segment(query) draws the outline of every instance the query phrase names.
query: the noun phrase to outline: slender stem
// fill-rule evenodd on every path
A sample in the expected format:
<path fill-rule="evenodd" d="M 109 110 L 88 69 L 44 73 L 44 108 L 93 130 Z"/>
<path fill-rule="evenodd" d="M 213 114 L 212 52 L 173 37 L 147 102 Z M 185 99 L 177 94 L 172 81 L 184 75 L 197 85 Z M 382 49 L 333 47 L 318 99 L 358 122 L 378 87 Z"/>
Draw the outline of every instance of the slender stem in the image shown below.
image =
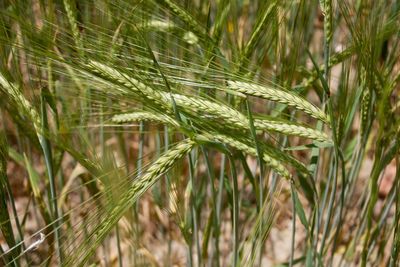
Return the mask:
<path fill-rule="evenodd" d="M 293 209 L 292 214 L 293 212 L 292 219 L 292 232 L 291 249 L 289 264 L 289 267 L 292 267 L 294 258 L 295 247 L 296 221 L 296 202 L 294 197 L 292 197 L 292 204 L 293 204 L 292 209 Z M 292 183 L 291 182 L 291 186 L 292 196 L 293 196 L 294 193 L 293 193 L 295 189 Z"/>
<path fill-rule="evenodd" d="M 52 209 L 51 210 L 54 223 L 54 231 L 57 247 L 57 255 L 59 260 L 59 264 L 62 265 L 63 263 L 63 258 L 61 236 L 62 236 L 60 224 L 62 223 L 62 218 L 60 218 L 58 209 L 56 185 L 54 172 L 53 167 L 53 159 L 51 147 L 49 140 L 41 134 L 38 134 L 39 139 L 42 149 L 45 161 L 48 177 L 49 177 L 50 193 L 51 200 L 50 201 Z M 48 131 L 47 111 L 44 97 L 42 96 L 41 108 L 42 118 L 42 132 L 44 133 Z"/>
<path fill-rule="evenodd" d="M 238 266 L 238 258 L 239 236 L 239 232 L 238 228 L 239 218 L 239 198 L 238 183 L 237 178 L 236 167 L 234 159 L 230 156 L 229 155 L 230 162 L 230 166 L 231 174 L 233 182 L 233 192 L 232 196 L 233 200 L 233 239 L 232 237 L 233 245 L 233 265 L 234 267 Z"/>
<path fill-rule="evenodd" d="M 212 169 L 212 165 L 210 162 L 207 151 L 205 150 L 204 146 L 201 146 L 202 152 L 204 156 L 207 169 L 207 174 L 209 178 L 210 182 L 212 198 L 212 206 L 213 212 L 212 210 L 213 222 L 213 232 L 214 240 L 216 264 L 217 267 L 220 265 L 219 262 L 220 258 L 219 247 L 219 232 L 220 228 L 219 221 L 217 213 L 217 195 L 215 191 L 214 182 L 214 177 Z"/>
<path fill-rule="evenodd" d="M 196 195 L 194 179 L 194 168 L 193 159 L 191 153 L 188 154 L 189 160 L 189 180 L 191 187 L 190 202 L 193 228 L 193 235 L 195 236 L 197 253 L 198 261 L 198 266 L 201 266 L 202 262 L 201 256 L 201 254 L 202 256 L 200 243 L 198 230 L 197 219 L 196 207 L 194 202 L 196 198 Z M 192 254 L 190 248 L 190 258 L 193 258 Z M 188 245 L 191 247 L 191 244 Z M 192 260 L 191 263 L 192 265 Z"/>

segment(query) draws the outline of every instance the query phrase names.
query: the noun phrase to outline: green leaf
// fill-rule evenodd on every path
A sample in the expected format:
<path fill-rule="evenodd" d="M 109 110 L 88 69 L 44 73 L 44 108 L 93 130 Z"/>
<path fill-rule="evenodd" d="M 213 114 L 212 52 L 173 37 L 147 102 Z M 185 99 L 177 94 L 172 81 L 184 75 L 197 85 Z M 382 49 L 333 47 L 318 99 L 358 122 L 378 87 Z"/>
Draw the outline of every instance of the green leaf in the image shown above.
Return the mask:
<path fill-rule="evenodd" d="M 293 200 L 294 200 L 296 212 L 299 216 L 301 222 L 305 228 L 308 233 L 309 229 L 309 225 L 303 206 L 300 201 L 298 197 L 298 195 L 295 189 L 292 184 L 292 191 L 291 189 Z"/>

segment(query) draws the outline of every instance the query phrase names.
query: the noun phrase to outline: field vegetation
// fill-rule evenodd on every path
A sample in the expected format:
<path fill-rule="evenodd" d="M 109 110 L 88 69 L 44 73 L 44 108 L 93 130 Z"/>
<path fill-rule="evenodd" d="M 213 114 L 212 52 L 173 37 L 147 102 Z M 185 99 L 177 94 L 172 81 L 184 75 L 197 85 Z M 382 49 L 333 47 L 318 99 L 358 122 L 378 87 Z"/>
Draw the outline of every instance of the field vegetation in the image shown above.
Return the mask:
<path fill-rule="evenodd" d="M 393 0 L 338 1 L 326 0 L 269 1 L 257 0 L 2 0 L 0 7 L 0 266 L 380 266 L 398 266 L 400 249 L 400 124 L 399 115 L 400 61 L 400 2 Z"/>

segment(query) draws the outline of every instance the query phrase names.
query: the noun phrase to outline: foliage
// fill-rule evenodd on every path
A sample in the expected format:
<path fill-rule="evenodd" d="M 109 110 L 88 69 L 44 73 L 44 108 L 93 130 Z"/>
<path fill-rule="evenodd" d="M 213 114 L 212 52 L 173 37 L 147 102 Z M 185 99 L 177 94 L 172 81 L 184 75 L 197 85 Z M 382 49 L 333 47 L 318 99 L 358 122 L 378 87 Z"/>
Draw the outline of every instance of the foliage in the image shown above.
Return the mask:
<path fill-rule="evenodd" d="M 186 253 L 183 264 L 191 266 L 265 266 L 269 235 L 285 212 L 285 206 L 290 205 L 291 244 L 281 249 L 290 252 L 284 262 L 275 262 L 276 266 L 325 266 L 398 264 L 400 241 L 400 187 L 398 167 L 399 141 L 398 96 L 399 80 L 399 4 L 395 1 L 311 1 L 181 0 L 117 1 L 30 0 L 1 2 L 0 67 L 1 120 L 0 149 L 0 265 L 15 266 L 44 265 L 81 266 L 85 265 L 156 266 L 173 265 L 172 240 L 178 240 L 185 244 Z M 157 223 L 157 232 L 169 246 L 164 262 L 152 254 L 144 239 L 146 226 L 142 216 L 149 214 Z M 24 214 L 17 212 L 18 196 L 12 185 L 13 174 L 6 170 L 12 164 L 26 172 L 26 188 L 20 188 L 30 199 Z M 385 174 L 394 169 L 392 183 Z M 38 226 L 33 233 L 29 230 L 33 221 Z M 229 239 L 221 234 L 230 228 Z"/>

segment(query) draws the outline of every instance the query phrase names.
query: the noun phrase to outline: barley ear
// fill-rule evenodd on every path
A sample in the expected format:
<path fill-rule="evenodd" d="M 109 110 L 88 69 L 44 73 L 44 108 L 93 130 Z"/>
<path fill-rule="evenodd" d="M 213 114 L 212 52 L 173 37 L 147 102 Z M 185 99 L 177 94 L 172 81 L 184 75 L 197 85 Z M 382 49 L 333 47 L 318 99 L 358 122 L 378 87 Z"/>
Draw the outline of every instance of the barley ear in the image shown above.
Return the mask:
<path fill-rule="evenodd" d="M 6 80 L 4 76 L 0 73 L 0 88 L 2 88 L 6 95 L 8 95 L 10 99 L 12 99 L 22 114 L 28 115 L 33 124 L 35 130 L 38 136 L 40 143 L 41 141 L 42 134 L 41 121 L 40 117 L 35 109 L 31 106 L 30 102 L 26 99 L 17 87 L 13 84 Z"/>
<path fill-rule="evenodd" d="M 128 209 L 152 186 L 157 182 L 160 176 L 171 168 L 175 163 L 189 152 L 194 147 L 195 142 L 189 139 L 185 139 L 173 147 L 161 156 L 151 165 L 143 176 L 137 179 L 123 195 L 118 202 L 106 217 L 104 221 L 100 222 L 93 230 L 89 236 L 90 240 L 87 242 L 83 242 L 78 249 L 75 249 L 73 254 L 68 256 L 68 259 L 66 259 L 65 266 L 82 266 L 87 262 L 98 246 L 115 226 L 126 211 Z"/>
<path fill-rule="evenodd" d="M 209 117 L 239 128 L 240 129 L 248 129 L 247 118 L 243 114 L 236 110 L 224 104 L 220 103 L 213 102 L 199 97 L 194 97 L 177 94 L 173 94 L 173 97 L 177 105 L 184 110 L 196 115 L 196 116 L 200 116 L 200 114 L 204 114 L 203 116 Z M 169 94 L 164 94 L 164 102 L 166 102 L 169 97 Z"/>
<path fill-rule="evenodd" d="M 258 129 L 277 132 L 287 135 L 303 137 L 330 144 L 333 144 L 332 140 L 323 132 L 299 125 L 294 124 L 287 122 L 276 121 L 270 120 L 266 120 L 256 119 L 254 122 L 254 126 Z"/>
<path fill-rule="evenodd" d="M 257 156 L 257 153 L 256 149 L 249 146 L 242 142 L 230 137 L 230 136 L 220 134 L 204 135 L 211 140 L 214 140 L 219 142 L 224 143 L 232 147 L 245 153 L 253 156 Z M 269 153 L 264 151 L 262 158 L 266 165 L 276 172 L 278 174 L 287 179 L 291 179 L 291 176 L 288 170 L 282 163 L 280 160 Z"/>
<path fill-rule="evenodd" d="M 158 104 L 165 106 L 165 101 L 166 97 L 170 103 L 170 100 L 162 92 L 155 90 L 139 81 L 111 67 L 99 62 L 93 60 L 89 60 L 89 63 L 84 66 L 89 69 L 89 71 L 93 72 L 97 75 L 103 80 L 107 82 L 112 81 L 109 84 L 115 87 L 115 83 L 119 84 L 118 89 L 121 93 L 126 93 L 129 91 L 139 95 L 144 98 L 157 103 Z"/>
<path fill-rule="evenodd" d="M 324 3 L 324 7 L 323 11 L 324 15 L 324 32 L 326 40 L 329 44 L 331 42 L 333 34 L 333 28 L 332 23 L 333 23 L 332 4 L 332 0 L 325 0 Z"/>
<path fill-rule="evenodd" d="M 150 112 L 133 112 L 135 113 L 130 113 L 114 115 L 111 119 L 113 122 L 118 123 L 122 123 L 138 121 L 151 121 L 160 123 L 164 124 L 168 124 L 175 127 L 178 127 L 179 125 L 176 121 L 167 116 L 159 114 L 155 114 Z"/>
<path fill-rule="evenodd" d="M 74 41 L 77 47 L 78 52 L 80 56 L 83 56 L 83 45 L 77 23 L 76 18 L 76 14 L 75 10 L 71 4 L 75 2 L 72 0 L 63 0 L 63 2 L 67 15 L 68 21 L 70 25 Z"/>
<path fill-rule="evenodd" d="M 291 106 L 299 110 L 301 110 L 313 117 L 321 120 L 325 122 L 329 123 L 329 119 L 327 115 L 320 109 L 301 97 L 293 93 L 286 91 L 275 89 L 270 87 L 266 87 L 254 84 L 244 82 L 234 81 L 228 81 L 228 87 L 232 89 L 248 95 L 254 96 L 284 104 Z"/>
<path fill-rule="evenodd" d="M 172 0 L 156 0 L 165 6 L 180 19 L 184 22 L 189 26 L 190 30 L 201 37 L 211 40 L 210 36 L 207 33 L 204 27 L 197 22 L 186 10 L 182 8 Z"/>
<path fill-rule="evenodd" d="M 365 68 L 362 68 L 360 74 L 360 84 L 363 89 L 360 110 L 361 119 L 360 132 L 360 136 L 363 137 L 365 132 L 366 132 L 368 125 L 368 118 L 370 109 L 371 99 L 370 91 L 366 84 L 366 73 Z"/>
<path fill-rule="evenodd" d="M 272 2 L 268 7 L 268 9 L 263 12 L 263 16 L 262 17 L 255 26 L 250 38 L 245 47 L 243 51 L 242 58 L 242 60 L 247 59 L 249 59 L 255 50 L 255 49 L 261 38 L 263 33 L 265 33 L 265 28 L 267 23 L 270 23 L 271 18 L 270 20 L 271 15 L 275 13 L 278 5 L 277 6 L 277 1 L 272 1 Z"/>

